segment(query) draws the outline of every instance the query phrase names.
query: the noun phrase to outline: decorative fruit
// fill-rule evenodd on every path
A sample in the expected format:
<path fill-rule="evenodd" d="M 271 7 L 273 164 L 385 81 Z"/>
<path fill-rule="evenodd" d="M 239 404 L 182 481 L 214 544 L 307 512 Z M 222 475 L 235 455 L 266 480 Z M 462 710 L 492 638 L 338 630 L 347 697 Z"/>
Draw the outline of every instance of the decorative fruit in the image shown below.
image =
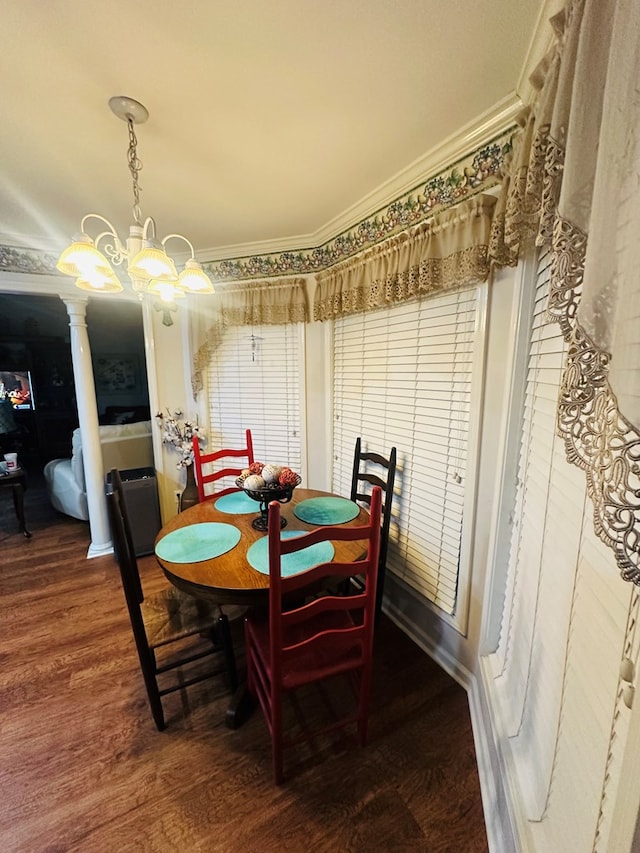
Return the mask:
<path fill-rule="evenodd" d="M 259 490 L 264 488 L 266 484 L 263 478 L 258 474 L 252 474 L 244 480 L 243 488 L 250 490 Z"/>
<path fill-rule="evenodd" d="M 250 464 L 249 468 L 250 474 L 261 474 L 264 464 L 256 461 Z"/>
<path fill-rule="evenodd" d="M 283 468 L 279 476 L 279 484 L 284 487 L 290 485 L 295 486 L 298 480 L 298 475 L 293 471 L 289 468 Z"/>
<path fill-rule="evenodd" d="M 261 475 L 267 484 L 278 482 L 278 479 L 281 472 L 281 466 L 273 464 L 266 464 L 261 471 Z"/>

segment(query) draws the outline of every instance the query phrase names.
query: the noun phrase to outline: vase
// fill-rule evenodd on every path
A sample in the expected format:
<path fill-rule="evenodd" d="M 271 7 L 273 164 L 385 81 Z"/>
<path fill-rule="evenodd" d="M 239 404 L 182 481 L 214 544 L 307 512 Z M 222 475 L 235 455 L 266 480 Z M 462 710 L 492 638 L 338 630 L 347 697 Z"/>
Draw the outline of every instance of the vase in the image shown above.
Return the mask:
<path fill-rule="evenodd" d="M 194 473 L 194 467 L 193 464 L 186 466 L 186 485 L 180 497 L 179 508 L 179 512 L 181 512 L 198 503 L 199 503 L 199 495 Z"/>

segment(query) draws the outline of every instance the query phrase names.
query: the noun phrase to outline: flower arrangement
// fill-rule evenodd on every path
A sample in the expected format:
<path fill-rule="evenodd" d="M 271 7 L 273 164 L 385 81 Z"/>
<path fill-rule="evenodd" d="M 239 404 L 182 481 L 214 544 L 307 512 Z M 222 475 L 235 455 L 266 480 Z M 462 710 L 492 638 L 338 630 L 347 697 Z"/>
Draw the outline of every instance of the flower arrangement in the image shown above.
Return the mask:
<path fill-rule="evenodd" d="M 168 409 L 166 417 L 162 412 L 156 413 L 156 420 L 162 431 L 162 443 L 176 449 L 180 454 L 180 458 L 177 464 L 177 468 L 188 467 L 193 463 L 193 453 L 192 438 L 197 435 L 200 441 L 204 443 L 205 439 L 200 434 L 198 424 L 184 418 L 182 411 L 178 410 L 172 413 Z"/>

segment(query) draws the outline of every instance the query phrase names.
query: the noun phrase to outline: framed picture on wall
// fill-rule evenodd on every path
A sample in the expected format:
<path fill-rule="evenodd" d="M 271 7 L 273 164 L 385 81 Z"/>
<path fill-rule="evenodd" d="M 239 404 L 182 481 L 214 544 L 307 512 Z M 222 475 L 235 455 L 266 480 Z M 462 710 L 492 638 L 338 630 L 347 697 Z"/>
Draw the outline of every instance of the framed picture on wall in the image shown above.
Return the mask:
<path fill-rule="evenodd" d="M 132 355 L 109 354 L 95 356 L 93 361 L 96 390 L 105 393 L 118 393 L 135 391 L 137 387 L 137 358 Z"/>

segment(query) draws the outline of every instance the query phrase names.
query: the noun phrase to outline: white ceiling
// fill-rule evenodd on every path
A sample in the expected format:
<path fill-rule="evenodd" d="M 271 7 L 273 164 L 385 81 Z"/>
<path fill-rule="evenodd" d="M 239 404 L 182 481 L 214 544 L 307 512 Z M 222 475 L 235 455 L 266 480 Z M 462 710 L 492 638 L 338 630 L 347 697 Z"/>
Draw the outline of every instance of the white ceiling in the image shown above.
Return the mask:
<path fill-rule="evenodd" d="M 82 215 L 92 210 L 110 218 L 124 237 L 131 218 L 132 192 L 127 162 L 128 130 L 106 105 L 111 95 L 127 95 L 146 104 L 150 121 L 137 127 L 142 213 L 156 218 L 159 235 L 177 231 L 189 236 L 201 256 L 233 255 L 231 248 L 278 240 L 308 247 L 317 235 L 448 137 L 503 104 L 513 102 L 544 0 L 236 0 L 232 3 L 207 0 L 2 0 L 0 155 L 0 244 L 60 250 L 78 230 Z"/>

